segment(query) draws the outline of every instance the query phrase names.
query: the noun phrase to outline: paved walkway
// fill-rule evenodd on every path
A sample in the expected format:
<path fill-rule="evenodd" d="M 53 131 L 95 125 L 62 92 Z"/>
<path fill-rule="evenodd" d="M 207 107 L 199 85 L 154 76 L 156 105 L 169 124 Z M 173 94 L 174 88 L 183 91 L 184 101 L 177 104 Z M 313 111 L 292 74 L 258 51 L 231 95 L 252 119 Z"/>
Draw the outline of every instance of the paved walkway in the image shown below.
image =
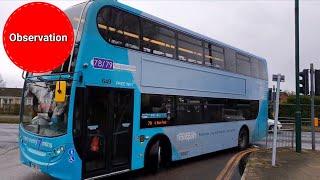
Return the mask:
<path fill-rule="evenodd" d="M 249 156 L 248 162 L 242 179 L 245 180 L 259 179 L 263 180 L 276 179 L 282 180 L 281 179 L 299 180 L 303 179 L 307 180 L 320 179 L 320 151 L 303 150 L 302 153 L 297 153 L 292 149 L 283 149 L 278 149 L 277 156 L 276 167 L 271 167 L 271 150 L 260 150 L 253 153 Z"/>

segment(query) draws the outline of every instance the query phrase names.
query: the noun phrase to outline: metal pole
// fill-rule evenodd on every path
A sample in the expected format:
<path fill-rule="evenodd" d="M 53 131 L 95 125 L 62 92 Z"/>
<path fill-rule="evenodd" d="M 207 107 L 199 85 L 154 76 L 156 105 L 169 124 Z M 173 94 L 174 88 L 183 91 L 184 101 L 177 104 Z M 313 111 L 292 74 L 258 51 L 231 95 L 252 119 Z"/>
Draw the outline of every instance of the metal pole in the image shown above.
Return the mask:
<path fill-rule="evenodd" d="M 312 129 L 312 150 L 315 150 L 315 135 L 314 118 L 314 97 L 315 93 L 314 84 L 315 83 L 314 80 L 315 80 L 314 77 L 314 68 L 312 62 L 310 65 L 310 71 L 311 87 L 311 121 L 312 125 L 311 123 Z"/>
<path fill-rule="evenodd" d="M 296 106 L 295 121 L 296 141 L 296 152 L 301 152 L 301 118 L 300 99 L 300 95 L 299 76 L 299 0 L 295 0 L 295 63 L 296 83 Z"/>
<path fill-rule="evenodd" d="M 276 99 L 275 103 L 276 101 L 275 116 L 274 122 L 273 135 L 274 133 L 273 137 L 273 141 L 272 154 L 272 166 L 275 166 L 276 156 L 277 137 L 278 118 L 279 106 L 279 102 L 280 86 L 281 74 L 278 74 L 277 77 L 277 86 L 276 95 Z"/>
<path fill-rule="evenodd" d="M 274 84 L 273 86 L 273 90 L 272 95 L 273 93 L 272 99 L 273 97 L 272 103 L 273 101 L 273 118 L 275 118 L 276 102 L 275 99 L 273 91 L 274 92 L 276 92 L 276 89 Z"/>

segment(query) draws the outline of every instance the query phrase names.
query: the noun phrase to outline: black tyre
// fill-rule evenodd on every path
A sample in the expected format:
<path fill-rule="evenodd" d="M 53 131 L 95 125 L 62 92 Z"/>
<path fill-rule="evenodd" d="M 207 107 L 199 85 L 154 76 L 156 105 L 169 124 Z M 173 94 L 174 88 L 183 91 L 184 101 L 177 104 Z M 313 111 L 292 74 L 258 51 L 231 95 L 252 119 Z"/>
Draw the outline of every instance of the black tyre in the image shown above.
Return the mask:
<path fill-rule="evenodd" d="M 274 129 L 274 125 L 270 125 L 268 129 L 268 133 L 272 133 Z"/>
<path fill-rule="evenodd" d="M 146 167 L 150 172 L 155 173 L 159 171 L 163 166 L 166 162 L 165 163 L 166 159 L 164 156 L 166 154 L 163 152 L 164 150 L 163 146 L 161 145 L 160 141 L 156 141 L 158 142 L 153 143 L 148 150 L 149 151 L 145 154 L 147 155 L 146 160 Z"/>
<path fill-rule="evenodd" d="M 273 131 L 274 127 L 274 125 L 270 125 L 269 128 L 270 131 Z"/>
<path fill-rule="evenodd" d="M 247 129 L 245 128 L 241 128 L 240 133 L 239 131 L 238 144 L 238 148 L 239 150 L 243 150 L 247 148 L 248 148 L 249 144 L 249 133 Z"/>

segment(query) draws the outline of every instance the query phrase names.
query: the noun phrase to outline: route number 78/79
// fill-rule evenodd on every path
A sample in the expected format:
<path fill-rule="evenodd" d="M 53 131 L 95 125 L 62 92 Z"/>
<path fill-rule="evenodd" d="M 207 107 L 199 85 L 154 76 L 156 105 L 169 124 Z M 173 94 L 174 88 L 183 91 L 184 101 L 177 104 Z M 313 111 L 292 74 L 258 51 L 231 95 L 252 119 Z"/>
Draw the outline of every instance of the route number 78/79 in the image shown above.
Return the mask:
<path fill-rule="evenodd" d="M 105 59 L 99 58 L 94 58 L 93 60 L 93 64 L 92 64 L 94 68 L 101 69 L 112 70 L 113 68 L 113 61 Z"/>

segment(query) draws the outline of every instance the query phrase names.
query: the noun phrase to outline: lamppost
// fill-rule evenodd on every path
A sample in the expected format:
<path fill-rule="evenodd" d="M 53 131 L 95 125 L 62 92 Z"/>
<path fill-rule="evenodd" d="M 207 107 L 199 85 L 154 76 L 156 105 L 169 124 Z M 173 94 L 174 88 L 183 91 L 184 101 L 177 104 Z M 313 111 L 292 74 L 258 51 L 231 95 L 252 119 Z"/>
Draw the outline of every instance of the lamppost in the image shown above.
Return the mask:
<path fill-rule="evenodd" d="M 280 74 L 276 74 L 278 75 L 273 75 L 273 81 L 277 82 L 276 96 L 275 103 L 275 112 L 274 121 L 273 134 L 273 138 L 272 155 L 272 166 L 275 166 L 276 164 L 276 151 L 277 137 L 278 121 L 279 109 L 279 105 L 280 87 L 280 82 L 284 82 L 285 80 L 285 76 Z"/>

